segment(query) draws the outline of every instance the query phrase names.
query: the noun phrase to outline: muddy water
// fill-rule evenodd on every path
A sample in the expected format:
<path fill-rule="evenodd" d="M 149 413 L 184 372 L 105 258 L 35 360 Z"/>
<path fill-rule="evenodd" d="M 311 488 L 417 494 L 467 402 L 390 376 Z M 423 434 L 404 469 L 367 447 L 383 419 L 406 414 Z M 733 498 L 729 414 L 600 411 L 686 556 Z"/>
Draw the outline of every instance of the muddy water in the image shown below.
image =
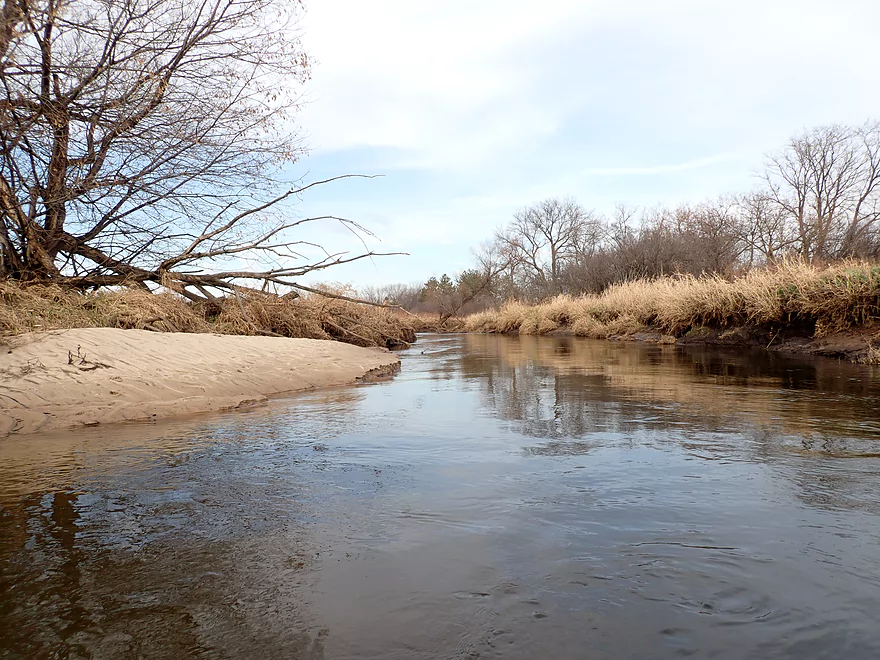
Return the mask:
<path fill-rule="evenodd" d="M 22 658 L 398 658 L 880 658 L 880 372 L 831 361 L 565 339 L 434 335 L 404 353 L 403 372 L 390 382 L 312 393 L 251 412 L 171 423 L 97 429 L 57 436 L 0 441 L 0 658 Z"/>

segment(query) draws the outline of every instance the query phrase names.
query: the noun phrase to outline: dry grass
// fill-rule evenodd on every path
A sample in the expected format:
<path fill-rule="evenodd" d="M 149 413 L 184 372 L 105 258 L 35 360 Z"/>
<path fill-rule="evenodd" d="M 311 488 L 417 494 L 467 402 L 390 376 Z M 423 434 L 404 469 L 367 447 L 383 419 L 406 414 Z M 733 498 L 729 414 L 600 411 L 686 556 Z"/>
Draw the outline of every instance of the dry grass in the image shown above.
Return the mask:
<path fill-rule="evenodd" d="M 454 317 L 442 320 L 440 315 L 435 313 L 418 312 L 409 314 L 409 320 L 413 325 L 416 332 L 448 332 L 446 333 L 460 332 L 464 330 L 464 320 L 458 317 Z"/>
<path fill-rule="evenodd" d="M 534 306 L 511 302 L 499 309 L 472 315 L 464 321 L 468 331 L 532 334 L 546 334 L 561 327 L 578 336 L 597 338 L 629 334 L 648 328 L 679 336 L 694 328 L 706 327 L 719 329 L 746 326 L 790 326 L 795 324 L 813 328 L 815 336 L 867 326 L 880 320 L 880 265 L 851 261 L 820 269 L 800 262 L 786 262 L 772 269 L 755 270 L 733 281 L 713 276 L 695 277 L 691 276 L 673 277 L 650 281 L 636 281 L 613 286 L 602 294 L 581 297 L 561 296 Z"/>
<path fill-rule="evenodd" d="M 86 327 L 144 328 L 157 331 L 193 332 L 210 332 L 242 335 L 277 334 L 282 336 L 337 340 L 364 346 L 399 346 L 414 340 L 415 322 L 405 314 L 391 309 L 373 307 L 318 295 L 311 295 L 298 298 L 277 296 L 248 290 L 235 297 L 224 298 L 217 304 L 194 304 L 173 293 L 155 294 L 140 290 L 124 289 L 82 294 L 57 287 L 25 286 L 12 282 L 0 282 L 0 338 L 32 331 Z"/>

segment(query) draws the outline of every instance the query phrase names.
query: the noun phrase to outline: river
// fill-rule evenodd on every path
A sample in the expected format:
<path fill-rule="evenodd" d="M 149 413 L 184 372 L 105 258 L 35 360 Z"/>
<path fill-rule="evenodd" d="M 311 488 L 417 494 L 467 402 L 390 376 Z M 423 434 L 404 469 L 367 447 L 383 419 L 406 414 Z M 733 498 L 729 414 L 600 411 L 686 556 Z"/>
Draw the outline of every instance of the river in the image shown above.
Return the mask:
<path fill-rule="evenodd" d="M 311 392 L 247 412 L 0 440 L 0 658 L 274 658 L 335 659 L 608 658 L 880 658 L 880 370 L 823 359 L 576 339 L 430 334 L 402 354 L 402 372 L 386 382 Z"/>

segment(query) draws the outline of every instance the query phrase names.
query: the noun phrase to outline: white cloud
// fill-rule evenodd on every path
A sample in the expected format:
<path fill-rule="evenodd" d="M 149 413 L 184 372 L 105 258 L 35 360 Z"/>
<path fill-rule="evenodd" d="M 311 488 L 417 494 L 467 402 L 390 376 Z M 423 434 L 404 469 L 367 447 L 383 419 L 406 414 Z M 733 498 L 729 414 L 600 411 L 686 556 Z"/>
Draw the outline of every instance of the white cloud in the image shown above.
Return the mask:
<path fill-rule="evenodd" d="M 648 176 L 658 174 L 666 174 L 698 169 L 732 160 L 738 156 L 734 153 L 723 153 L 706 157 L 694 159 L 679 163 L 648 166 L 614 167 L 593 167 L 580 170 L 580 175 L 584 177 L 642 176 Z"/>
<path fill-rule="evenodd" d="M 298 115 L 315 157 L 322 166 L 387 174 L 372 194 L 343 186 L 336 198 L 322 198 L 334 211 L 366 221 L 390 244 L 426 254 L 433 248 L 464 262 L 471 244 L 487 235 L 521 205 L 553 195 L 574 195 L 588 206 L 607 207 L 615 201 L 650 203 L 716 194 L 749 185 L 750 171 L 760 166 L 763 153 L 781 146 L 790 135 L 806 126 L 831 122 L 856 123 L 880 112 L 880 73 L 874 63 L 874 27 L 880 23 L 880 4 L 873 0 L 716 2 L 704 0 L 590 0 L 415 2 L 411 0 L 312 0 L 303 24 L 305 46 L 317 61 L 308 93 L 313 102 Z M 430 259 L 422 255 L 403 268 L 396 266 L 387 279 L 411 279 Z"/>

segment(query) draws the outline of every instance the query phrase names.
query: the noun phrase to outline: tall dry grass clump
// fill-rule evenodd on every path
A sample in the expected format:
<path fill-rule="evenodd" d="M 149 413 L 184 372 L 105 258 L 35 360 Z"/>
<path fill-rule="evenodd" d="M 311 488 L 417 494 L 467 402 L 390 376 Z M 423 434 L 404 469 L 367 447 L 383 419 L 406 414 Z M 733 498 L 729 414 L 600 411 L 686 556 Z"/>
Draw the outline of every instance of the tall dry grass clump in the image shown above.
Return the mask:
<path fill-rule="evenodd" d="M 473 315 L 465 319 L 466 328 L 471 331 L 506 333 L 543 334 L 562 328 L 578 336 L 602 338 L 650 329 L 677 336 L 696 328 L 720 329 L 747 326 L 804 327 L 816 336 L 873 324 L 880 320 L 880 265 L 851 261 L 821 268 L 790 260 L 772 268 L 754 270 L 731 281 L 717 276 L 680 276 L 628 282 L 612 286 L 601 294 L 576 297 L 562 295 L 537 305 L 510 302 L 500 308 Z"/>
<path fill-rule="evenodd" d="M 415 340 L 414 319 L 409 319 L 403 311 L 361 304 L 347 300 L 314 294 L 293 298 L 252 291 L 240 296 L 225 299 L 220 312 L 211 320 L 215 331 L 227 334 L 262 334 L 271 333 L 283 336 L 337 340 L 363 346 L 397 346 L 407 344 Z"/>
<path fill-rule="evenodd" d="M 244 335 L 270 335 L 337 340 L 364 346 L 400 346 L 415 340 L 414 323 L 406 314 L 398 310 L 369 306 L 346 300 L 314 294 L 298 297 L 273 295 L 252 290 L 241 290 L 238 294 L 203 303 L 192 303 L 174 293 L 153 293 L 138 289 L 123 289 L 81 293 L 52 286 L 26 286 L 13 282 L 0 282 L 0 337 L 33 331 L 87 327 L 135 328 L 174 332 L 209 332 Z"/>

